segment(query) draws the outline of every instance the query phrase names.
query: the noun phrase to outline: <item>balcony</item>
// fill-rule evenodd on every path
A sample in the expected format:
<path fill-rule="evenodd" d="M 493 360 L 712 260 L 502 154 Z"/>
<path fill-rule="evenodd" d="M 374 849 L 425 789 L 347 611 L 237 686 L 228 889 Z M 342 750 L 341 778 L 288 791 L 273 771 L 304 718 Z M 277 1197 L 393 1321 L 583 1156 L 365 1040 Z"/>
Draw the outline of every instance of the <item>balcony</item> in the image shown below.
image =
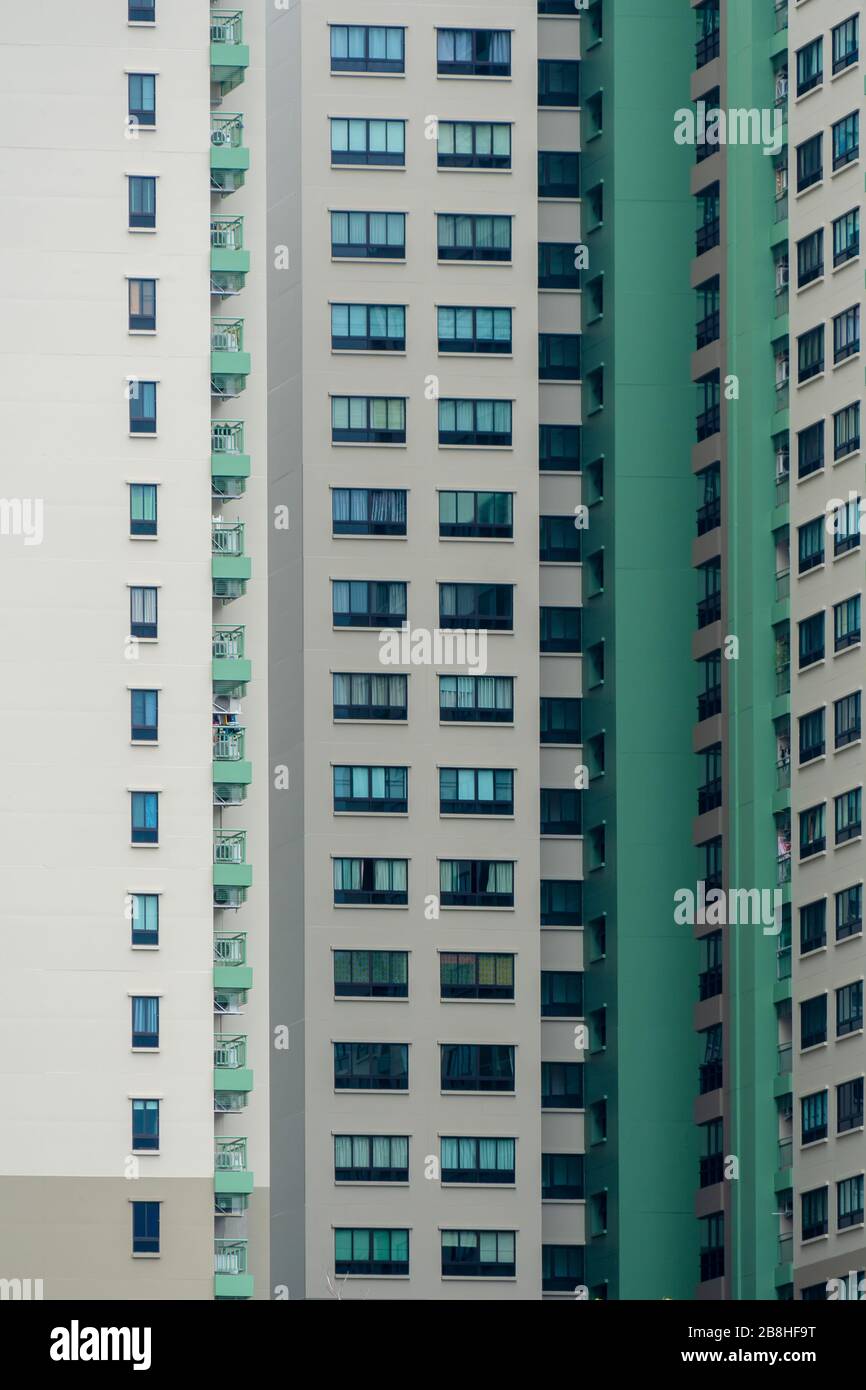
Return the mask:
<path fill-rule="evenodd" d="M 252 1072 L 247 1066 L 247 1035 L 237 1034 L 215 1034 L 213 1049 L 214 1075 L 214 1089 L 222 1091 L 248 1091 L 252 1089 Z"/>
<path fill-rule="evenodd" d="M 719 496 L 706 502 L 697 509 L 697 532 L 698 536 L 706 534 L 720 526 L 721 510 L 721 502 Z"/>
<path fill-rule="evenodd" d="M 246 860 L 246 831 L 230 832 L 216 831 L 214 842 L 213 882 L 215 907 L 238 907 L 245 899 L 246 890 L 252 885 L 252 867 Z M 230 890 L 225 895 L 219 890 Z"/>
<path fill-rule="evenodd" d="M 788 28 L 788 0 L 775 0 L 775 32 L 778 33 Z"/>
<path fill-rule="evenodd" d="M 776 788 L 780 791 L 790 788 L 791 784 L 791 772 L 790 757 L 778 759 L 776 766 Z"/>
<path fill-rule="evenodd" d="M 214 1187 L 216 1193 L 231 1194 L 248 1194 L 252 1192 L 254 1181 L 254 1176 L 247 1166 L 247 1137 L 220 1137 L 215 1138 L 214 1167 Z"/>
<path fill-rule="evenodd" d="M 251 661 L 244 656 L 245 628 L 241 627 L 213 627 L 212 632 L 212 674 L 213 690 L 215 694 L 238 697 L 244 694 L 251 675 Z"/>
<path fill-rule="evenodd" d="M 696 349 L 700 350 L 718 339 L 720 334 L 720 310 L 713 310 L 698 322 L 696 326 Z"/>
<path fill-rule="evenodd" d="M 710 780 L 698 788 L 698 814 L 702 815 L 722 805 L 722 778 L 718 777 Z"/>
<path fill-rule="evenodd" d="M 781 886 L 791 881 L 791 856 L 790 851 L 777 855 L 777 885 Z"/>
<path fill-rule="evenodd" d="M 717 216 L 706 221 L 698 227 L 696 235 L 696 255 L 701 256 L 711 249 L 720 244 L 720 220 Z"/>
<path fill-rule="evenodd" d="M 243 41 L 243 12 L 234 10 L 212 10 L 210 22 L 210 56 L 211 80 L 219 89 L 220 100 L 244 80 L 245 72 L 249 64 L 249 48 Z"/>
<path fill-rule="evenodd" d="M 700 1064 L 699 1069 L 699 1094 L 704 1095 L 721 1088 L 723 1083 L 723 1065 L 720 1059 Z"/>
<path fill-rule="evenodd" d="M 792 954 L 790 945 L 777 948 L 777 981 L 783 981 L 791 978 L 792 969 L 791 962 L 791 958 Z"/>
<path fill-rule="evenodd" d="M 789 1074 L 792 1069 L 792 1055 L 793 1047 L 791 1043 L 786 1043 L 778 1045 L 777 1066 L 777 1074 L 781 1076 Z"/>
<path fill-rule="evenodd" d="M 234 991 L 246 990 L 252 987 L 252 968 L 247 965 L 246 932 L 227 932 L 219 931 L 214 934 L 213 945 L 213 983 L 215 989 Z"/>
<path fill-rule="evenodd" d="M 698 720 L 702 721 L 721 713 L 722 705 L 722 692 L 721 685 L 716 685 L 698 694 Z"/>
<path fill-rule="evenodd" d="M 234 217 L 212 217 L 210 223 L 211 245 L 211 293 L 222 298 L 238 293 L 244 287 L 246 276 L 250 266 L 250 253 L 243 246 L 244 218 L 240 216 Z"/>
<path fill-rule="evenodd" d="M 723 983 L 723 969 L 721 965 L 714 965 L 699 974 L 699 997 L 701 1001 L 715 997 L 722 993 Z"/>
<path fill-rule="evenodd" d="M 702 1283 L 722 1278 L 724 1274 L 724 1247 L 719 1247 L 702 1250 L 700 1254 L 700 1279 Z"/>
<path fill-rule="evenodd" d="M 698 414 L 696 421 L 696 434 L 698 442 L 702 442 L 720 430 L 720 405 L 713 405 Z"/>
<path fill-rule="evenodd" d="M 239 114 L 211 114 L 211 191 L 226 197 L 244 184 L 246 172 L 250 165 L 250 151 L 244 145 L 243 117 Z"/>
<path fill-rule="evenodd" d="M 214 805 L 239 805 L 245 800 L 246 789 L 252 780 L 252 764 L 244 756 L 245 730 L 236 726 L 215 726 L 213 730 L 213 771 Z"/>
<path fill-rule="evenodd" d="M 251 575 L 251 560 L 244 552 L 244 524 L 240 522 L 212 521 L 212 590 L 213 598 L 225 604 L 246 593 L 246 585 Z"/>
<path fill-rule="evenodd" d="M 717 592 L 709 595 L 700 600 L 697 605 L 697 627 L 701 629 L 721 619 L 721 593 Z"/>
<path fill-rule="evenodd" d="M 791 686 L 790 681 L 790 660 L 782 660 L 777 663 L 775 670 L 775 688 L 777 697 L 790 693 Z"/>
<path fill-rule="evenodd" d="M 246 1239 L 214 1239 L 214 1291 L 216 1299 L 247 1299 L 252 1297 L 254 1287 L 253 1276 L 247 1272 L 247 1247 L 248 1243 Z"/>
<path fill-rule="evenodd" d="M 724 1180 L 724 1156 L 721 1152 L 701 1157 L 699 1165 L 699 1184 L 701 1188 L 716 1185 Z"/>
<path fill-rule="evenodd" d="M 775 579 L 775 593 L 777 601 L 781 601 L 787 599 L 790 594 L 790 569 L 786 568 L 776 572 Z M 777 481 L 777 505 L 780 505 L 779 488 L 779 484 Z M 788 500 L 786 497 L 780 500 Z"/>
<path fill-rule="evenodd" d="M 250 456 L 244 452 L 244 422 L 236 420 L 211 421 L 211 460 L 212 498 L 223 500 L 236 498 L 243 495 L 250 472 Z"/>
<path fill-rule="evenodd" d="M 243 350 L 244 320 L 213 319 L 211 330 L 211 395 L 217 399 L 234 399 L 245 389 L 246 379 L 250 371 L 250 354 Z"/>

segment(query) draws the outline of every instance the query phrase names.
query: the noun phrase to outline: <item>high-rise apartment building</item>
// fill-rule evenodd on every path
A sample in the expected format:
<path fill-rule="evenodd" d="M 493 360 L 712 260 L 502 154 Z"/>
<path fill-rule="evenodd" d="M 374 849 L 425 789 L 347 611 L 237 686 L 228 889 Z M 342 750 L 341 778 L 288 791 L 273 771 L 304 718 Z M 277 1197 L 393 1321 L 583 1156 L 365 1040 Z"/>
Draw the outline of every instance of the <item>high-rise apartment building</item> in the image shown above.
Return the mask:
<path fill-rule="evenodd" d="M 0 1013 L 7 1098 L 0 1192 L 0 1279 L 40 1279 L 49 1299 L 795 1299 L 828 1297 L 828 1281 L 864 1271 L 861 655 L 860 61 L 859 0 L 434 0 L 262 0 L 239 9 L 198 0 L 95 0 L 74 12 L 54 1 L 5 16 L 3 249 L 7 271 L 0 563 L 7 701 L 3 943 L 15 975 Z"/>

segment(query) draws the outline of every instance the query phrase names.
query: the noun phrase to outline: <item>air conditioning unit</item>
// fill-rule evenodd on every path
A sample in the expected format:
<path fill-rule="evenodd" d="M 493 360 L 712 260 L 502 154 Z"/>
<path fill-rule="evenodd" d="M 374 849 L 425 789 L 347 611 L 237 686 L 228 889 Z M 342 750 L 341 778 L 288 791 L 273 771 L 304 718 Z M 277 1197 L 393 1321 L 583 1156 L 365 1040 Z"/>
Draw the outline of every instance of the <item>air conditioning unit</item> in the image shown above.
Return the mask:
<path fill-rule="evenodd" d="M 234 886 L 214 886 L 213 893 L 213 903 L 215 907 L 229 909 L 237 909 L 246 901 L 246 888 Z"/>
<path fill-rule="evenodd" d="M 242 596 L 245 591 L 245 581 L 240 579 L 214 578 L 212 592 L 213 597 L 227 602 Z"/>
<path fill-rule="evenodd" d="M 776 382 L 777 386 L 787 383 L 789 379 L 789 360 L 784 358 L 777 360 L 776 367 Z"/>
<path fill-rule="evenodd" d="M 236 349 L 236 341 L 233 334 L 222 331 L 213 331 L 211 337 L 211 346 L 213 351 L 231 351 Z"/>
<path fill-rule="evenodd" d="M 779 1113 L 780 1117 L 786 1120 L 791 1120 L 793 1116 L 793 1102 L 790 1096 L 785 1096 L 780 1100 L 779 1109 Z"/>
<path fill-rule="evenodd" d="M 245 801 L 245 786 L 237 784 L 214 784 L 213 803 L 221 806 L 240 805 Z"/>
<path fill-rule="evenodd" d="M 787 96 L 788 92 L 788 78 L 784 75 L 779 75 L 776 80 L 776 98 L 781 99 Z"/>
<path fill-rule="evenodd" d="M 226 146 L 231 144 L 231 135 L 229 130 L 221 128 L 211 131 L 211 143 L 215 146 Z"/>
<path fill-rule="evenodd" d="M 776 267 L 776 285 L 778 289 L 783 289 L 789 285 L 789 262 L 779 262 Z"/>

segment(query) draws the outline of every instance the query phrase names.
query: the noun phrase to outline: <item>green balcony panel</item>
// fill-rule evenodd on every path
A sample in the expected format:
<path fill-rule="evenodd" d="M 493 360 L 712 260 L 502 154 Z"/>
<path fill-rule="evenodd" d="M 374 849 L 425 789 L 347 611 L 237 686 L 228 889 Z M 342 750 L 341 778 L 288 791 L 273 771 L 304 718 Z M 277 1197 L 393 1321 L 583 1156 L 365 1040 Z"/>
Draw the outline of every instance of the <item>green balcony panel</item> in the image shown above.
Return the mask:
<path fill-rule="evenodd" d="M 252 865 L 243 863 L 213 863 L 213 885 L 224 887 L 250 887 L 252 883 Z"/>
<path fill-rule="evenodd" d="M 251 475 L 250 456 L 245 454 L 220 453 L 211 455 L 211 478 L 246 478 Z"/>
<path fill-rule="evenodd" d="M 777 981 L 774 986 L 773 995 L 773 1000 L 774 1004 L 786 1001 L 792 999 L 792 981 L 790 977 L 786 979 Z"/>
<path fill-rule="evenodd" d="M 235 378 L 248 376 L 251 369 L 250 354 L 244 351 L 235 351 L 213 350 L 211 354 L 211 376 Z"/>
<path fill-rule="evenodd" d="M 215 273 L 232 273 L 244 275 L 250 270 L 250 252 L 244 249 L 236 250 L 211 248 L 211 271 Z"/>
<path fill-rule="evenodd" d="M 225 1068 L 220 1067 L 213 1070 L 213 1087 L 214 1091 L 231 1092 L 250 1092 L 253 1088 L 253 1070 L 247 1067 Z"/>
<path fill-rule="evenodd" d="M 241 43 L 221 43 L 210 43 L 210 53 L 211 80 L 219 86 L 222 97 L 226 95 L 237 87 L 244 79 L 245 71 L 249 65 L 249 45 Z"/>
<path fill-rule="evenodd" d="M 253 1297 L 254 1283 L 253 1276 L 249 1274 L 215 1274 L 214 1279 L 214 1290 L 216 1298 L 235 1299 L 248 1299 Z"/>
<path fill-rule="evenodd" d="M 242 556 L 213 555 L 212 560 L 212 578 L 217 579 L 230 579 L 248 581 L 251 576 L 251 557 Z"/>
<path fill-rule="evenodd" d="M 780 1192 L 793 1189 L 793 1171 L 791 1167 L 787 1167 L 777 1171 L 774 1178 L 774 1192 Z"/>
<path fill-rule="evenodd" d="M 222 657 L 212 659 L 212 680 L 214 692 L 218 694 L 243 694 L 251 677 L 251 660 L 246 658 L 237 658 Z"/>
<path fill-rule="evenodd" d="M 211 147 L 211 174 L 224 175 L 243 174 L 250 168 L 250 150 L 242 146 L 219 145 Z"/>
<path fill-rule="evenodd" d="M 779 1098 L 786 1095 L 792 1094 L 792 1076 L 790 1071 L 781 1075 L 777 1075 L 774 1079 L 773 1091 L 774 1097 Z"/>
<path fill-rule="evenodd" d="M 215 1171 L 214 1187 L 215 1193 L 238 1194 L 252 1194 L 254 1183 L 254 1176 L 252 1172 L 247 1170 L 219 1170 Z"/>
<path fill-rule="evenodd" d="M 213 783 L 221 783 L 249 785 L 252 780 L 252 765 L 250 760 L 241 760 L 232 761 L 213 761 Z"/>
<path fill-rule="evenodd" d="M 776 1267 L 774 1280 L 776 1289 L 778 1288 L 793 1284 L 793 1265 L 789 1262 Z"/>
<path fill-rule="evenodd" d="M 247 990 L 252 988 L 253 982 L 252 966 L 243 965 L 239 966 L 223 965 L 215 965 L 213 971 L 213 985 L 215 990 Z"/>

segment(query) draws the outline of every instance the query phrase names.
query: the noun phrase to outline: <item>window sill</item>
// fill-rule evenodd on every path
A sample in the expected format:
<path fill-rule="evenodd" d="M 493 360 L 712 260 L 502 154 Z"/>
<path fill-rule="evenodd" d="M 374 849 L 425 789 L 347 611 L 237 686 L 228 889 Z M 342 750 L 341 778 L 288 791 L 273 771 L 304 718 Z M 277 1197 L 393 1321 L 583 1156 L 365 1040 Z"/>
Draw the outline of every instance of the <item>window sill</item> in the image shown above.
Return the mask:
<path fill-rule="evenodd" d="M 826 952 L 828 948 L 826 942 L 823 946 L 817 947 L 805 952 L 801 952 L 799 958 L 802 961 L 811 959 Z"/>
<path fill-rule="evenodd" d="M 469 720 L 464 721 L 456 720 L 440 720 L 438 722 L 440 728 L 457 727 L 457 728 L 496 729 L 513 729 L 515 726 L 514 721 L 491 721 Z"/>
<path fill-rule="evenodd" d="M 864 1034 L 864 1029 L 862 1027 L 847 1033 L 836 1037 L 834 1041 L 838 1044 L 843 1043 L 852 1038 L 862 1038 Z"/>
<path fill-rule="evenodd" d="M 824 89 L 823 76 L 821 81 L 807 91 L 801 94 L 795 95 L 793 104 L 796 106 L 806 101 L 811 97 L 816 95 Z"/>
<path fill-rule="evenodd" d="M 158 435 L 157 431 L 151 432 L 140 432 L 128 431 L 128 437 L 132 439 L 156 439 Z"/>
<path fill-rule="evenodd" d="M 500 260 L 480 258 L 468 259 L 453 259 L 449 258 L 441 259 L 437 258 L 436 264 L 439 266 L 456 266 L 477 267 L 481 266 L 494 267 L 498 266 L 508 268 L 513 267 L 514 262 L 511 260 Z"/>
<path fill-rule="evenodd" d="M 405 442 L 400 443 L 390 442 L 362 441 L 342 441 L 330 440 L 330 447 L 335 448 L 350 448 L 354 449 L 361 448 L 367 449 L 371 448 L 382 449 L 407 449 L 409 445 Z"/>
<path fill-rule="evenodd" d="M 446 813 L 439 812 L 439 820 L 463 820 L 482 821 L 494 823 L 499 822 L 513 822 L 516 818 L 514 814 L 508 814 L 498 815 L 487 813 L 460 812 Z"/>
<path fill-rule="evenodd" d="M 829 1136 L 824 1136 L 823 1138 L 805 1143 L 801 1143 L 800 1148 L 801 1152 L 818 1148 L 829 1143 Z"/>
<path fill-rule="evenodd" d="M 796 386 L 797 391 L 803 390 L 824 379 L 826 375 L 826 370 L 822 370 L 804 381 L 798 379 Z"/>
<path fill-rule="evenodd" d="M 480 1097 L 513 1098 L 517 1095 L 514 1090 L 510 1091 L 494 1091 L 446 1090 L 440 1089 L 440 1095 L 444 1097 L 452 1097 L 476 1099 Z"/>
<path fill-rule="evenodd" d="M 847 453 L 839 456 L 838 458 L 834 458 L 833 463 L 834 467 L 842 464 L 854 458 L 858 457 L 861 451 L 859 447 L 858 448 L 851 450 Z"/>
<path fill-rule="evenodd" d="M 861 356 L 861 352 L 859 349 L 858 351 L 845 358 L 839 362 L 834 362 L 833 367 L 834 372 L 839 371 L 851 363 L 859 360 Z"/>
<path fill-rule="evenodd" d="M 150 1048 L 134 1047 L 134 1046 L 129 1049 L 131 1053 L 139 1055 L 152 1055 L 159 1054 L 162 1049 L 160 1047 Z"/>
<path fill-rule="evenodd" d="M 334 910 L 348 910 L 403 911 L 408 911 L 409 904 L 398 904 L 394 903 L 388 904 L 364 903 L 332 903 L 331 905 Z"/>
<path fill-rule="evenodd" d="M 158 951 L 160 948 L 158 944 L 151 945 L 149 944 L 142 944 L 130 943 L 130 949 L 134 951 L 142 951 L 149 952 Z"/>
<path fill-rule="evenodd" d="M 513 80 L 511 75 L 476 73 L 442 73 L 436 72 L 437 81 L 471 81 L 489 83 L 507 83 Z"/>
<path fill-rule="evenodd" d="M 856 264 L 860 259 L 860 254 L 859 252 L 854 256 L 849 258 L 837 265 L 833 266 L 831 274 L 835 275 L 839 274 L 849 266 Z"/>
<path fill-rule="evenodd" d="M 824 183 L 824 178 L 822 174 L 822 178 L 802 190 L 798 189 L 795 194 L 795 200 L 799 200 L 805 198 L 810 194 L 823 187 Z"/>
<path fill-rule="evenodd" d="M 406 258 L 366 257 L 335 256 L 331 255 L 331 264 L 341 264 L 345 263 L 354 264 L 391 265 L 406 265 Z"/>
<path fill-rule="evenodd" d="M 330 538 L 334 541 L 364 541 L 368 542 L 372 541 L 381 542 L 406 542 L 409 534 L 396 535 L 336 533 L 332 532 Z"/>
<path fill-rule="evenodd" d="M 843 850 L 849 846 L 862 843 L 863 838 L 862 833 L 840 843 L 835 843 L 833 848 L 838 851 Z"/>
<path fill-rule="evenodd" d="M 470 450 L 480 452 L 499 452 L 503 451 L 514 452 L 514 444 L 489 445 L 471 444 L 447 444 L 437 443 L 437 447 L 439 451 L 461 451 Z"/>
<path fill-rule="evenodd" d="M 337 357 L 360 356 L 372 358 L 386 357 L 384 358 L 403 357 L 407 355 L 406 349 L 367 349 L 357 348 L 335 349 L 331 347 L 331 355 Z"/>
<path fill-rule="evenodd" d="M 515 997 L 496 999 L 464 998 L 446 998 L 440 996 L 438 1003 L 442 1005 L 476 1005 L 489 1006 L 514 1005 L 516 1001 Z"/>
<path fill-rule="evenodd" d="M 407 72 L 387 71 L 382 72 L 373 70 L 335 70 L 330 67 L 329 72 L 330 77 L 341 78 L 392 79 L 405 80 Z"/>
<path fill-rule="evenodd" d="M 403 819 L 408 818 L 409 811 L 401 812 L 396 811 L 388 812 L 372 811 L 333 811 L 334 818 L 346 818 Z"/>
<path fill-rule="evenodd" d="M 391 164 L 359 163 L 337 163 L 331 162 L 330 167 L 333 171 L 368 172 L 380 173 L 391 172 L 406 172 L 406 165 Z M 350 74 L 354 76 L 359 74 Z"/>
<path fill-rule="evenodd" d="M 408 1181 L 404 1182 L 373 1181 L 359 1180 L 343 1180 L 334 1178 L 334 1186 L 337 1190 L 350 1187 L 364 1189 L 373 1187 L 387 1189 L 396 1188 L 394 1189 L 409 1188 L 410 1184 Z"/>
<path fill-rule="evenodd" d="M 851 1135 L 864 1134 L 864 1126 L 861 1125 L 847 1130 L 841 1131 L 837 1130 L 835 1136 L 837 1140 L 845 1139 Z"/>
<path fill-rule="evenodd" d="M 514 544 L 514 536 L 506 537 L 462 536 L 442 536 L 441 534 L 436 537 L 440 543 L 462 543 L 471 542 L 489 544 L 496 544 L 500 543 L 509 544 Z"/>
<path fill-rule="evenodd" d="M 136 542 L 153 542 L 159 539 L 158 535 L 128 535 L 128 540 Z"/>
<path fill-rule="evenodd" d="M 409 723 L 408 719 L 396 720 L 358 719 L 337 719 L 332 717 L 332 724 L 336 729 L 344 725 L 364 725 L 372 727 L 407 727 Z"/>
<path fill-rule="evenodd" d="M 406 1004 L 410 1002 L 409 996 L 372 995 L 368 996 L 354 995 L 343 995 L 333 994 L 332 999 L 337 1005 L 346 1003 L 357 1004 Z"/>
<path fill-rule="evenodd" d="M 798 676 L 802 676 L 806 673 L 817 669 L 825 664 L 825 657 L 822 657 L 805 665 L 798 667 L 797 672 Z M 851 650 L 852 648 L 847 649 Z"/>
<path fill-rule="evenodd" d="M 803 571 L 798 571 L 797 576 L 798 583 L 805 580 L 813 574 L 822 572 L 826 567 L 826 561 L 822 561 L 818 564 L 814 565 Z"/>
<path fill-rule="evenodd" d="M 512 361 L 514 356 L 513 352 L 507 353 L 458 352 L 443 351 L 441 348 L 437 348 L 437 356 L 444 361 L 451 360 Z"/>
<path fill-rule="evenodd" d="M 800 855 L 797 862 L 800 865 L 811 863 L 827 857 L 827 848 L 818 852 L 804 856 Z"/>
<path fill-rule="evenodd" d="M 819 468 L 814 469 L 803 475 L 798 475 L 795 481 L 795 485 L 799 487 L 808 483 L 813 479 L 824 476 L 826 472 L 826 467 L 823 463 Z"/>
<path fill-rule="evenodd" d="M 801 1048 L 799 1054 L 801 1057 L 817 1053 L 823 1049 L 828 1049 L 828 1043 L 826 1040 L 819 1043 L 814 1044 L 806 1048 Z"/>
<path fill-rule="evenodd" d="M 156 234 L 158 228 L 154 227 L 128 227 L 127 229 L 130 234 Z"/>
<path fill-rule="evenodd" d="M 154 850 L 160 848 L 159 842 L 153 843 L 143 843 L 130 841 L 129 846 L 134 849 L 141 850 Z"/>
<path fill-rule="evenodd" d="M 128 328 L 128 336 L 156 336 L 158 330 L 154 329 L 140 329 Z"/>
<path fill-rule="evenodd" d="M 833 653 L 834 659 L 837 658 L 842 657 L 850 653 L 861 649 L 862 643 L 860 642 L 856 642 L 840 650 Z M 814 663 L 817 664 L 824 664 L 822 663 Z"/>
<path fill-rule="evenodd" d="M 860 162 L 859 153 L 856 158 L 840 166 L 840 167 L 831 171 L 831 179 L 835 179 L 841 176 L 850 170 L 859 166 Z"/>
<path fill-rule="evenodd" d="M 152 1260 L 161 1258 L 160 1252 L 133 1252 L 130 1257 L 134 1260 Z"/>
<path fill-rule="evenodd" d="M 511 176 L 512 172 L 512 168 L 495 168 L 495 169 L 479 167 L 455 167 L 439 165 L 437 161 L 436 170 L 437 173 L 470 175 L 494 176 L 501 175 Z"/>
<path fill-rule="evenodd" d="M 513 1183 L 458 1183 L 446 1182 L 442 1179 L 441 1184 L 441 1188 L 476 1191 L 480 1192 L 490 1190 L 515 1190 L 517 1184 Z"/>
<path fill-rule="evenodd" d="M 825 283 L 825 275 L 822 274 L 804 285 L 797 285 L 797 289 L 796 291 L 798 296 L 806 293 L 813 288 Z"/>
<path fill-rule="evenodd" d="M 845 946 L 850 941 L 858 941 L 862 942 L 863 938 L 863 934 L 862 929 L 839 939 L 837 938 L 834 942 L 835 947 L 840 948 Z"/>
<path fill-rule="evenodd" d="M 855 748 L 862 745 L 862 738 L 858 738 L 840 747 L 834 749 L 834 756 L 845 752 L 850 748 Z"/>
<path fill-rule="evenodd" d="M 483 912 L 510 913 L 516 911 L 516 907 L 478 906 L 462 905 L 458 906 L 444 905 L 440 904 L 439 909 L 440 913 L 445 912 Z"/>
<path fill-rule="evenodd" d="M 135 1156 L 140 1157 L 156 1157 L 161 1155 L 161 1151 L 158 1149 L 137 1149 L 133 1147 L 130 1152 Z"/>

